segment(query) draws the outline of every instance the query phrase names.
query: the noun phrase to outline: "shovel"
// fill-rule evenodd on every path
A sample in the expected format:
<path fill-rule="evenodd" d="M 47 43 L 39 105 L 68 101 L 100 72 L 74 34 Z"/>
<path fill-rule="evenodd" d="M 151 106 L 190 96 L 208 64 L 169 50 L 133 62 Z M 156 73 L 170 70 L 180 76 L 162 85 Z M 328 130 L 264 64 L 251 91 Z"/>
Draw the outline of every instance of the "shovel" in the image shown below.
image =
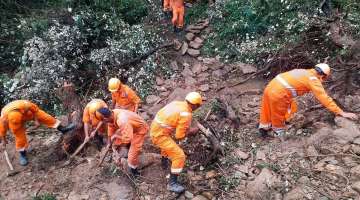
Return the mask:
<path fill-rule="evenodd" d="M 19 174 L 19 171 L 15 171 L 12 164 L 11 163 L 9 158 L 8 153 L 5 149 L 4 152 L 4 153 L 7 164 L 9 166 L 10 170 L 10 171 L 7 172 L 7 176 L 13 176 L 17 174 L 18 172 Z"/>

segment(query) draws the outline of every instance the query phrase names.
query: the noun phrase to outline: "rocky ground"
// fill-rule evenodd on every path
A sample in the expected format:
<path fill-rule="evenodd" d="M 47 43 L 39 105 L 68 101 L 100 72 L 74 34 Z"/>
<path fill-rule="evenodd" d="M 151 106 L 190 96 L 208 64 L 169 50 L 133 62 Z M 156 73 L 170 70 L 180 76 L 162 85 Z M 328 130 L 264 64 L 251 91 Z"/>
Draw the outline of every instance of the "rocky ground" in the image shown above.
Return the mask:
<path fill-rule="evenodd" d="M 255 78 L 241 84 L 235 84 L 257 72 L 257 67 L 243 63 L 224 64 L 217 58 L 208 58 L 202 57 L 199 50 L 209 31 L 207 19 L 187 27 L 184 35 L 177 40 L 175 49 L 169 52 L 175 59 L 171 60 L 169 65 L 175 72 L 172 78 L 156 77 L 156 93 L 147 97 L 140 111 L 141 116 L 150 123 L 156 112 L 164 105 L 175 99 L 183 99 L 187 92 L 197 90 L 204 94 L 205 104 L 194 114 L 195 118 L 213 133 L 220 142 L 225 154 L 207 163 L 203 162 L 210 156 L 212 145 L 201 133 L 189 138 L 181 143 L 188 157 L 186 168 L 180 179 L 186 185 L 187 191 L 179 196 L 166 191 L 166 185 L 168 172 L 161 169 L 158 151 L 148 140 L 145 145 L 142 161 L 141 177 L 137 180 L 133 180 L 110 162 L 105 162 L 101 167 L 97 167 L 101 154 L 92 143 L 70 165 L 64 166 L 66 159 L 52 159 L 43 154 L 54 147 L 59 137 L 56 133 L 42 128 L 28 137 L 33 148 L 30 154 L 30 166 L 20 167 L 11 141 L 7 148 L 12 162 L 19 173 L 14 176 L 7 176 L 8 170 L 3 155 L 0 161 L 0 199 L 27 199 L 47 193 L 55 194 L 58 199 L 70 199 L 74 200 L 85 199 L 194 199 L 198 200 L 215 199 L 272 199 L 276 200 L 319 199 L 358 199 L 360 191 L 360 132 L 358 123 L 334 116 L 319 105 L 310 94 L 298 99 L 300 109 L 292 121 L 285 142 L 281 142 L 275 138 L 263 140 L 256 135 L 256 127 L 262 91 L 267 81 Z M 359 90 L 356 95 L 337 97 L 346 110 L 360 112 L 360 95 Z"/>

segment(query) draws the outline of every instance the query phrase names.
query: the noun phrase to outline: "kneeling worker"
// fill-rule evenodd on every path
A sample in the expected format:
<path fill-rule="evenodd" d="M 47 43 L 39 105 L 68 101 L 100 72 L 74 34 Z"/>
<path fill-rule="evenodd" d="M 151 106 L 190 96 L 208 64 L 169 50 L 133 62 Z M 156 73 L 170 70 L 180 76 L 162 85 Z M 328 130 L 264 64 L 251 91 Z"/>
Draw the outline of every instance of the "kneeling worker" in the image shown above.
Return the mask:
<path fill-rule="evenodd" d="M 100 99 L 92 99 L 86 106 L 83 113 L 83 119 L 85 136 L 85 140 L 88 140 L 97 135 L 101 143 L 104 143 L 103 140 L 105 138 L 106 130 L 106 125 L 102 120 L 102 115 L 96 111 L 101 108 L 108 108 L 107 104 L 102 100 Z"/>
<path fill-rule="evenodd" d="M 26 130 L 25 125 L 27 121 L 33 120 L 39 124 L 43 124 L 51 128 L 55 128 L 61 132 L 65 133 L 75 128 L 75 124 L 71 124 L 67 126 L 62 126 L 60 121 L 48 114 L 42 110 L 35 104 L 27 100 L 17 100 L 8 104 L 1 110 L 0 125 L 0 137 L 2 141 L 5 149 L 6 142 L 6 134 L 9 128 L 15 137 L 16 150 L 20 152 L 20 165 L 26 166 L 28 162 L 26 155 L 26 149 L 29 145 L 26 135 Z"/>
<path fill-rule="evenodd" d="M 331 97 L 329 97 L 323 87 L 322 83 L 330 74 L 330 68 L 326 63 L 316 64 L 315 69 L 296 69 L 277 75 L 266 87 L 263 94 L 261 106 L 259 128 L 259 133 L 263 136 L 267 136 L 268 131 L 273 130 L 277 136 L 282 136 L 285 132 L 285 122 L 290 118 L 292 114 L 296 112 L 296 103 L 294 99 L 295 98 L 311 91 L 323 106 L 337 115 L 351 119 L 357 119 L 357 116 L 353 113 L 344 112 L 341 108 L 338 107 Z"/>
<path fill-rule="evenodd" d="M 174 101 L 170 103 L 161 109 L 156 115 L 151 125 L 150 132 L 151 139 L 154 144 L 161 149 L 161 153 L 163 157 L 162 160 L 163 164 L 166 157 L 170 158 L 171 162 L 171 167 L 170 180 L 168 186 L 168 190 L 178 193 L 180 193 L 185 190 L 183 186 L 178 183 L 177 178 L 180 173 L 181 173 L 184 166 L 186 157 L 183 151 L 173 139 L 172 139 L 171 135 L 175 130 L 175 139 L 179 140 L 184 138 L 191 124 L 192 118 L 192 112 L 201 106 L 202 102 L 202 98 L 200 94 L 196 92 L 191 92 L 185 97 L 185 101 Z M 195 133 L 198 129 L 193 129 L 189 131 L 189 135 Z"/>
<path fill-rule="evenodd" d="M 113 149 L 115 149 L 115 155 L 117 155 L 118 151 L 122 151 L 124 148 L 128 149 L 128 155 L 122 157 L 128 157 L 128 165 L 129 169 L 133 176 L 139 176 L 138 168 L 139 160 L 138 158 L 141 152 L 144 141 L 149 128 L 146 122 L 137 114 L 133 112 L 127 110 L 121 109 L 115 109 L 111 111 L 106 108 L 101 108 L 97 110 L 103 117 L 104 122 L 108 123 L 108 136 L 112 141 Z M 120 159 L 122 158 L 118 156 L 114 156 Z M 120 160 L 116 160 L 117 163 Z"/>

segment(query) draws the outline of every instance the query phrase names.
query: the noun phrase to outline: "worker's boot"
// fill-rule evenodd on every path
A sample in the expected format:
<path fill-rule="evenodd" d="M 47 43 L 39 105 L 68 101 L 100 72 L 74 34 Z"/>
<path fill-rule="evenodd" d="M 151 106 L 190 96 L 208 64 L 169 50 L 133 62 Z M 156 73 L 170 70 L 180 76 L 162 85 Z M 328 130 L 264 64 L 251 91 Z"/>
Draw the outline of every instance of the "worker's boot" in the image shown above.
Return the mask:
<path fill-rule="evenodd" d="M 130 174 L 136 178 L 140 176 L 140 174 L 137 168 L 135 168 L 129 167 L 129 171 L 132 173 Z"/>
<path fill-rule="evenodd" d="M 177 27 L 175 26 L 173 26 L 173 32 L 176 33 L 177 33 Z"/>
<path fill-rule="evenodd" d="M 163 156 L 161 158 L 161 165 L 162 169 L 167 170 L 169 166 L 169 159 Z"/>
<path fill-rule="evenodd" d="M 258 135 L 263 138 L 265 138 L 271 136 L 269 134 L 269 130 L 267 130 L 263 128 L 259 128 L 258 131 Z"/>
<path fill-rule="evenodd" d="M 167 186 L 167 189 L 170 191 L 177 193 L 181 193 L 185 191 L 185 188 L 181 185 L 178 183 L 177 179 L 178 175 L 172 174 L 170 174 L 170 178 L 169 183 Z"/>
<path fill-rule="evenodd" d="M 25 166 L 28 164 L 28 160 L 26 156 L 26 151 L 24 150 L 25 151 L 20 151 L 19 154 L 20 154 L 19 161 L 20 165 Z"/>
<path fill-rule="evenodd" d="M 74 128 L 77 126 L 73 123 L 68 124 L 70 125 L 64 126 L 60 124 L 57 128 L 57 130 L 58 130 L 64 134 L 74 129 Z"/>

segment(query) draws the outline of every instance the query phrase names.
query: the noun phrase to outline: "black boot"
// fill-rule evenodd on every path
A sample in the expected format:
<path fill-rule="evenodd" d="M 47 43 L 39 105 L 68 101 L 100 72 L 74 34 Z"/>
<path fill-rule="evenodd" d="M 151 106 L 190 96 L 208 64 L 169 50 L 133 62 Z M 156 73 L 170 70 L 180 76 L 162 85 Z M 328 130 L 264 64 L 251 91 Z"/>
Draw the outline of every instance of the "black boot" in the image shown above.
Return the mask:
<path fill-rule="evenodd" d="M 60 124 L 57 128 L 57 130 L 58 130 L 64 134 L 72 130 L 76 127 L 74 123 L 72 123 L 66 126 L 64 126 Z"/>
<path fill-rule="evenodd" d="M 167 170 L 169 166 L 169 159 L 163 156 L 161 158 L 161 165 L 162 169 Z"/>
<path fill-rule="evenodd" d="M 26 151 L 24 150 L 25 151 L 20 151 L 19 154 L 20 154 L 19 161 L 20 165 L 25 166 L 28 164 L 28 160 L 26 155 Z"/>
<path fill-rule="evenodd" d="M 140 174 L 137 168 L 133 168 L 129 167 L 129 171 L 132 173 L 130 174 L 136 178 L 140 176 Z"/>
<path fill-rule="evenodd" d="M 269 137 L 269 136 L 268 132 L 270 131 L 262 128 L 259 128 L 258 131 L 258 135 L 263 138 Z"/>
<path fill-rule="evenodd" d="M 175 26 L 173 26 L 173 32 L 175 33 L 179 32 L 177 30 L 177 27 Z"/>
<path fill-rule="evenodd" d="M 185 191 L 185 188 L 181 185 L 178 183 L 177 179 L 178 175 L 172 174 L 170 174 L 170 178 L 169 183 L 167 186 L 167 189 L 170 191 L 177 193 L 181 193 Z"/>

